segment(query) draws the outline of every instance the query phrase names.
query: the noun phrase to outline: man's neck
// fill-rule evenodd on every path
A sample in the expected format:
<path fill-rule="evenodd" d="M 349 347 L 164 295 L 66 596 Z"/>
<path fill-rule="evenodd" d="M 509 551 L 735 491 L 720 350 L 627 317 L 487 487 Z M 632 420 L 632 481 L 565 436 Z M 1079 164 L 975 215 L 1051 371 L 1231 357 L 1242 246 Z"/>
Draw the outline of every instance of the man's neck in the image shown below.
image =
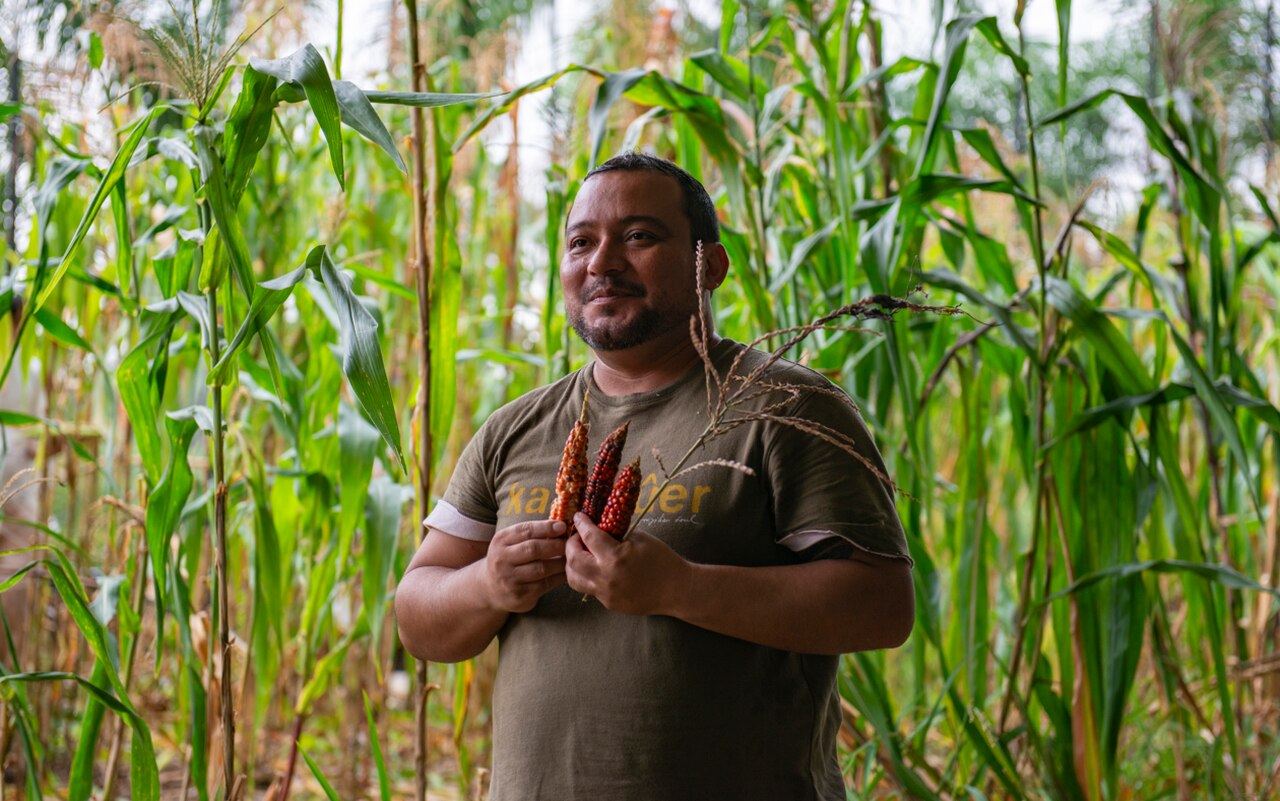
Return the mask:
<path fill-rule="evenodd" d="M 678 336 L 662 336 L 636 347 L 614 351 L 593 351 L 595 358 L 592 375 L 597 386 L 605 395 L 616 396 L 655 391 L 671 385 L 688 373 L 701 360 L 685 329 L 677 332 Z M 708 336 L 708 349 L 718 343 L 720 338 L 713 330 Z"/>

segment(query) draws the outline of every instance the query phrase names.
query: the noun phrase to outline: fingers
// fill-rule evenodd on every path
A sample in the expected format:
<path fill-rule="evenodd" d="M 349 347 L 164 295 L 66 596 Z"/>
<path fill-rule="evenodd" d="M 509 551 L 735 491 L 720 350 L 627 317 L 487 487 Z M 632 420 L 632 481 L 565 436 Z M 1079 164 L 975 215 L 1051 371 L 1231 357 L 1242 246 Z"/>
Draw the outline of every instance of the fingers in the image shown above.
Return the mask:
<path fill-rule="evenodd" d="M 569 528 L 563 521 L 545 521 L 527 521 L 511 525 L 497 532 L 494 537 L 493 542 L 509 545 L 533 539 L 551 539 L 563 536 Z"/>
<path fill-rule="evenodd" d="M 490 600 L 494 606 L 508 612 L 522 612 L 530 610 L 545 592 L 565 582 L 565 534 L 568 527 L 561 521 L 529 521 L 509 526 L 495 533 L 485 559 L 485 571 Z"/>
<path fill-rule="evenodd" d="M 574 522 L 577 533 L 586 549 L 595 555 L 600 556 L 613 553 L 619 547 L 620 543 L 593 523 L 587 515 L 580 512 L 574 517 Z"/>
<path fill-rule="evenodd" d="M 512 583 L 519 584 L 528 584 L 540 582 L 556 576 L 563 576 L 566 569 L 566 561 L 564 557 L 544 559 L 516 565 L 512 567 L 508 575 Z"/>

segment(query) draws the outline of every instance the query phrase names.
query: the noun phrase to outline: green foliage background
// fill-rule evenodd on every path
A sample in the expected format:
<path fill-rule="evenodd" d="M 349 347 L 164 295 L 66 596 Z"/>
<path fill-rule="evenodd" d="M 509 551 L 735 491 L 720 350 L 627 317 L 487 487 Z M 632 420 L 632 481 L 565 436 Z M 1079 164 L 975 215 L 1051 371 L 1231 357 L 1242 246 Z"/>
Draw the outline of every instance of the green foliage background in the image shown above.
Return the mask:
<path fill-rule="evenodd" d="M 1276 793 L 1277 594 L 1280 436 L 1277 244 L 1272 5 L 1151 2 L 1151 26 L 1070 47 L 1071 1 L 1056 1 L 1057 40 L 1027 41 L 1020 6 L 989 16 L 939 2 L 920 36 L 933 35 L 930 56 L 885 61 L 882 13 L 859 2 L 721 4 L 718 25 L 620 0 L 600 6 L 601 34 L 582 42 L 580 61 L 548 76 L 512 76 L 516 39 L 536 4 L 451 3 L 422 10 L 425 91 L 412 92 L 404 9 L 392 20 L 396 49 L 383 86 L 341 81 L 341 53 L 284 46 L 300 18 L 214 4 L 128 28 L 81 3 L 60 17 L 56 3 L 14 7 L 65 60 L 122 96 L 106 108 L 115 146 L 94 153 L 84 126 L 47 127 L 60 110 L 22 92 L 1 107 L 11 192 L 0 286 L 0 349 L 14 406 L 0 410 L 10 482 L 0 494 L 6 549 L 1 747 L 25 797 L 222 797 L 227 700 L 237 710 L 235 775 L 303 797 L 405 797 L 416 787 L 459 799 L 483 792 L 493 653 L 460 665 L 430 665 L 424 773 L 414 763 L 416 697 L 388 612 L 393 585 L 417 542 L 422 464 L 439 493 L 460 448 L 493 408 L 582 364 L 588 353 L 563 325 L 556 271 L 564 211 L 587 168 L 615 151 L 638 146 L 675 159 L 705 180 L 721 208 L 734 274 L 715 302 L 720 331 L 741 340 L 802 323 L 867 294 L 927 292 L 931 303 L 961 303 L 969 317 L 900 317 L 867 333 L 819 332 L 792 355 L 831 376 L 859 403 L 895 477 L 916 568 L 918 625 L 902 650 L 845 656 L 839 686 L 847 709 L 840 754 L 852 798 L 1267 798 Z M 413 224 L 412 108 L 423 108 L 429 315 L 420 315 Z M 520 116 L 536 113 L 535 93 L 548 93 L 549 167 L 539 176 L 522 169 Z M 1140 186 L 1118 214 L 1094 181 L 1107 173 Z M 0 47 L 12 82 L 17 44 Z M 233 641 L 225 659 L 216 641 L 224 625 Z M 429 341 L 430 381 L 416 367 Z"/>

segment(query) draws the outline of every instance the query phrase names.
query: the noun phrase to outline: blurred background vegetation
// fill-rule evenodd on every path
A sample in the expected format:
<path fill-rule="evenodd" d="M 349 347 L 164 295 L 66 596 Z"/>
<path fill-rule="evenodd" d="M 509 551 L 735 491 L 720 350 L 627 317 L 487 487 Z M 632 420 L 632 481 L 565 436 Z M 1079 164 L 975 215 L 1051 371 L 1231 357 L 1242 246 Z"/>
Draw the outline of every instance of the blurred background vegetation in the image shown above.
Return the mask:
<path fill-rule="evenodd" d="M 720 331 L 739 340 L 800 323 L 870 293 L 917 293 L 967 309 L 966 317 L 899 317 L 870 333 L 822 332 L 790 355 L 829 375 L 858 402 L 903 493 L 898 502 L 916 564 L 918 626 L 903 649 L 843 658 L 840 757 L 852 799 L 1266 799 L 1280 794 L 1280 665 L 1276 581 L 1280 534 L 1280 228 L 1276 154 L 1276 3 L 1272 0 L 964 2 L 543 2 L 301 3 L 4 1 L 0 8 L 0 212 L 0 434 L 2 797 L 43 798 L 404 798 L 484 798 L 493 656 L 417 670 L 398 647 L 387 602 L 421 532 L 416 525 L 474 429 L 499 405 L 584 363 L 588 352 L 564 327 L 556 274 L 564 209 L 590 164 L 632 146 L 673 158 L 704 180 L 720 207 L 734 274 L 715 302 Z"/>

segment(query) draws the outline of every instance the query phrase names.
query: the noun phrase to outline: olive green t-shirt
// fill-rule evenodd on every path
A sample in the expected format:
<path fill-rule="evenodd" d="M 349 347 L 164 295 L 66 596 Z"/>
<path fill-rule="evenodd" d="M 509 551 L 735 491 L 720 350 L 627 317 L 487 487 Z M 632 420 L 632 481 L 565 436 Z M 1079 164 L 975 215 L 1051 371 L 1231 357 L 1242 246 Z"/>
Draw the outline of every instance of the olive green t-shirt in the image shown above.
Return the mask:
<path fill-rule="evenodd" d="M 528 614 L 513 614 L 499 634 L 499 663 L 493 695 L 493 801 L 592 801 L 843 800 L 845 795 L 834 744 L 841 714 L 836 689 L 837 657 L 787 652 L 720 635 L 668 617 L 615 614 L 564 586 L 546 594 Z M 852 548 L 909 560 L 891 492 L 861 462 L 813 434 L 776 422 L 750 421 L 707 443 L 688 463 L 718 458 L 746 464 L 755 474 L 709 465 L 676 479 L 660 493 L 639 528 L 659 538 L 691 562 L 748 566 L 787 565 L 820 555 L 847 556 Z M 643 481 L 638 507 L 648 503 L 662 481 L 654 448 L 671 471 L 707 427 L 709 392 L 701 364 L 665 390 L 610 398 L 594 385 L 590 365 L 553 384 L 534 391 L 494 412 L 464 450 L 446 493 L 425 524 L 455 536 L 484 541 L 509 524 L 548 517 L 562 447 L 590 386 L 590 453 L 618 424 L 631 421 L 623 462 L 640 455 Z M 819 424 L 854 436 L 861 453 L 884 472 L 879 455 L 857 413 L 823 376 L 781 360 L 767 371 L 763 383 L 813 387 L 793 395 L 771 390 L 749 404 Z M 745 346 L 723 339 L 711 351 L 722 376 Z M 768 355 L 753 349 L 744 354 L 735 372 L 746 375 Z"/>

